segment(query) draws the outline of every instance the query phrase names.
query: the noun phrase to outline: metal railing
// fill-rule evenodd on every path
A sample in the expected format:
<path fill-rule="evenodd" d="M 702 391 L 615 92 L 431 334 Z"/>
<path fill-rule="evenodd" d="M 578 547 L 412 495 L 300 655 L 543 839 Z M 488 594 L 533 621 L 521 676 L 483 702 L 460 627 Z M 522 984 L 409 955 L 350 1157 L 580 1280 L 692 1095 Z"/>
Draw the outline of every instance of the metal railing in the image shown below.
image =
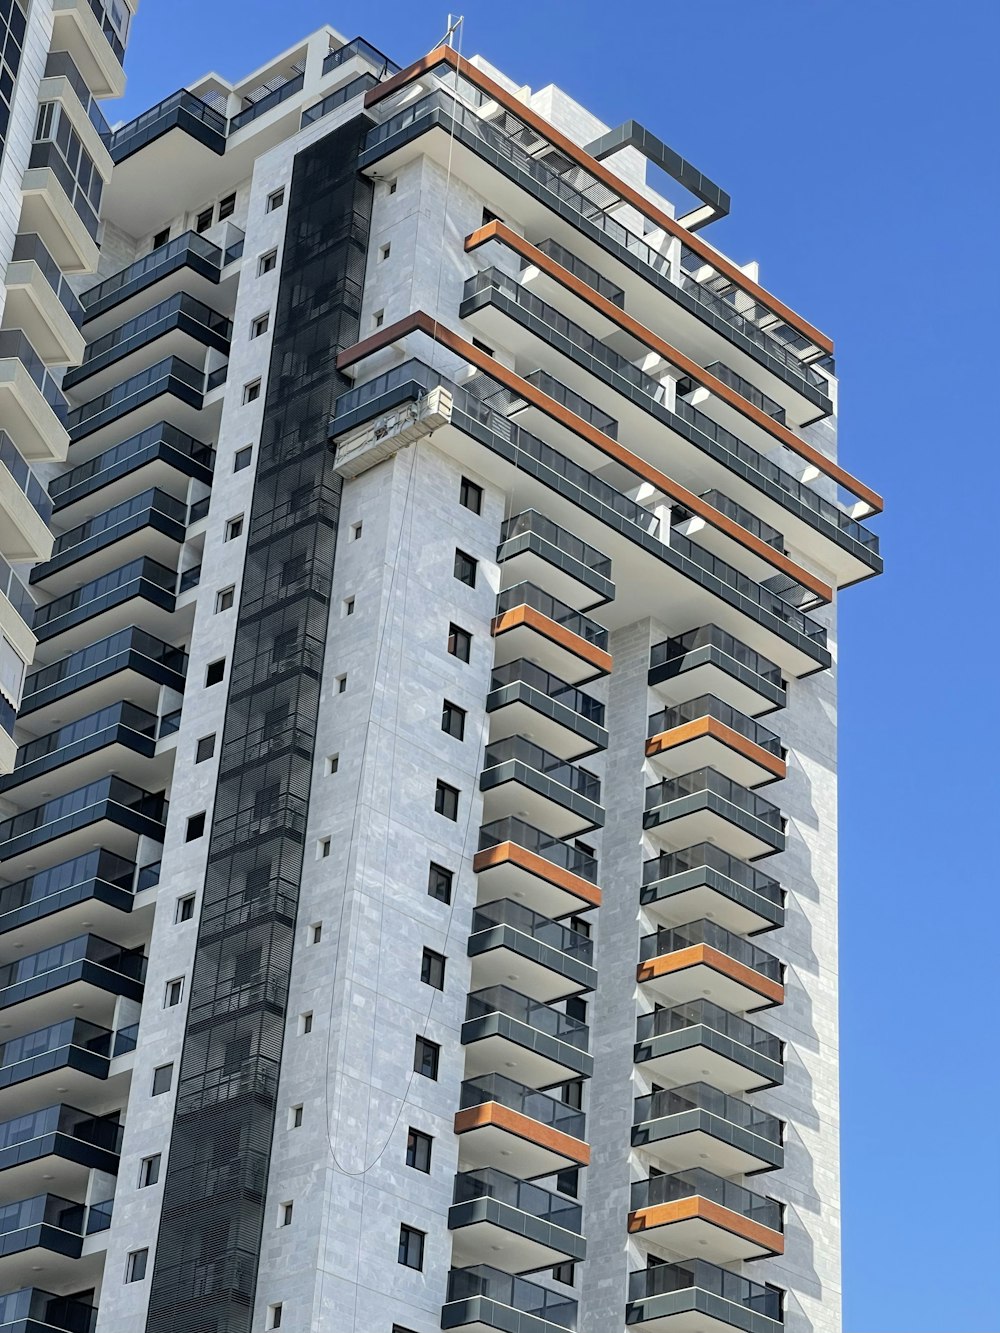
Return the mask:
<path fill-rule="evenodd" d="M 163 132 L 169 122 L 182 114 L 205 126 L 207 130 L 225 139 L 227 134 L 227 121 L 225 116 L 211 107 L 188 89 L 182 88 L 165 98 L 113 132 L 110 150 L 117 161 L 144 146 Z"/>
<path fill-rule="evenodd" d="M 301 115 L 300 128 L 316 122 L 332 112 L 338 107 L 344 105 L 365 92 L 370 88 L 378 85 L 379 80 L 374 74 L 362 74 L 343 87 L 337 89 L 326 96 L 318 103 L 304 110 Z"/>
<path fill-rule="evenodd" d="M 571 251 L 554 240 L 547 239 L 538 243 L 536 248 L 601 295 L 621 308 L 625 306 L 625 292 L 581 259 Z M 530 265 L 530 261 L 522 258 L 522 270 Z"/>
<path fill-rule="evenodd" d="M 747 380 L 726 364 L 719 360 L 706 365 L 705 370 L 737 393 L 742 397 L 781 424 L 786 424 L 786 410 L 751 382 Z"/>
<path fill-rule="evenodd" d="M 286 81 L 244 109 L 229 120 L 228 133 L 232 134 L 259 117 L 301 91 L 304 85 L 304 74 L 299 73 Z"/>
<path fill-rule="evenodd" d="M 783 534 L 717 489 L 711 489 L 701 494 L 701 499 L 725 516 L 769 546 L 781 553 L 785 551 Z M 674 507 L 675 521 L 682 521 L 693 516 L 691 511 L 679 505 Z"/>
<path fill-rule="evenodd" d="M 379 70 L 380 77 L 400 73 L 400 66 L 360 36 L 327 53 L 322 65 L 322 72 L 324 76 L 356 55 L 367 60 Z"/>

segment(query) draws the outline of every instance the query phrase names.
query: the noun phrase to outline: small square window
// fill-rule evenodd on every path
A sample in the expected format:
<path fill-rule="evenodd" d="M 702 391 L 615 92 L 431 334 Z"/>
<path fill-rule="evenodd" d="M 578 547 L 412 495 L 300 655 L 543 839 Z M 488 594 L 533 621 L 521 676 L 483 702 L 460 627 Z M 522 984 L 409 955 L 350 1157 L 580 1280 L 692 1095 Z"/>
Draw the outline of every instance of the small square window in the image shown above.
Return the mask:
<path fill-rule="evenodd" d="M 322 936 L 322 923 L 315 923 L 309 926 L 308 935 L 308 942 L 312 945 L 318 944 L 321 940 Z"/>
<path fill-rule="evenodd" d="M 583 1103 L 583 1080 L 575 1080 L 561 1085 L 560 1092 L 560 1099 L 562 1103 L 576 1110 L 581 1110 Z"/>
<path fill-rule="evenodd" d="M 258 276 L 262 276 L 273 271 L 276 267 L 277 261 L 277 250 L 273 250 L 261 256 L 258 263 Z"/>
<path fill-rule="evenodd" d="M 571 1262 L 564 1262 L 552 1267 L 551 1273 L 554 1280 L 568 1286 L 573 1286 L 575 1279 L 575 1264 Z"/>
<path fill-rule="evenodd" d="M 398 1263 L 419 1271 L 423 1270 L 425 1233 L 415 1228 L 402 1224 L 400 1230 L 398 1252 Z"/>
<path fill-rule="evenodd" d="M 466 718 L 467 714 L 465 710 L 445 699 L 443 703 L 441 726 L 442 731 L 460 741 L 464 739 Z"/>
<path fill-rule="evenodd" d="M 138 1188 L 152 1187 L 158 1183 L 162 1155 L 158 1153 L 141 1160 L 139 1173 Z"/>
<path fill-rule="evenodd" d="M 195 894 L 189 894 L 178 899 L 175 914 L 175 923 L 180 924 L 192 920 L 194 916 L 195 900 Z"/>
<path fill-rule="evenodd" d="M 242 399 L 243 404 L 249 404 L 259 399 L 261 391 L 261 381 L 258 379 L 244 385 Z"/>
<path fill-rule="evenodd" d="M 224 541 L 229 541 L 237 539 L 242 535 L 244 524 L 244 517 L 242 514 L 229 519 L 225 525 L 224 536 Z"/>
<path fill-rule="evenodd" d="M 299 1015 L 298 1026 L 298 1035 L 309 1035 L 313 1029 L 313 1015 L 312 1011 L 306 1011 Z"/>
<path fill-rule="evenodd" d="M 451 902 L 454 875 L 452 871 L 436 863 L 430 862 L 428 885 L 428 895 L 438 901 L 447 905 Z"/>
<path fill-rule="evenodd" d="M 377 329 L 383 326 L 385 314 L 384 309 L 381 309 L 373 313 L 372 318 L 372 325 L 373 329 Z"/>
<path fill-rule="evenodd" d="M 326 837 L 319 840 L 317 844 L 317 859 L 324 859 L 330 856 L 331 848 L 331 837 Z"/>
<path fill-rule="evenodd" d="M 197 741 L 195 763 L 199 764 L 212 758 L 214 754 L 216 735 L 213 733 L 209 735 L 201 738 Z"/>
<path fill-rule="evenodd" d="M 293 1201 L 287 1201 L 279 1205 L 279 1211 L 278 1226 L 283 1227 L 291 1225 L 293 1213 Z"/>
<path fill-rule="evenodd" d="M 244 446 L 235 452 L 234 457 L 234 465 L 233 469 L 234 473 L 246 469 L 251 465 L 252 457 L 252 446 Z"/>
<path fill-rule="evenodd" d="M 577 1198 L 579 1190 L 579 1168 L 571 1167 L 558 1172 L 556 1176 L 556 1186 L 559 1191 L 571 1197 Z"/>
<path fill-rule="evenodd" d="M 435 812 L 450 820 L 457 821 L 458 815 L 458 809 L 459 793 L 458 789 L 439 779 L 436 784 L 435 797 Z"/>
<path fill-rule="evenodd" d="M 151 1095 L 156 1096 L 169 1092 L 172 1085 L 173 1062 L 154 1068 L 152 1083 L 152 1091 Z"/>
<path fill-rule="evenodd" d="M 128 1253 L 126 1261 L 125 1282 L 130 1283 L 143 1281 L 146 1274 L 148 1258 L 148 1248 L 144 1248 Z"/>
<path fill-rule="evenodd" d="M 585 1024 L 587 1020 L 587 1001 L 579 996 L 572 996 L 567 998 L 565 1005 L 565 1011 L 567 1016 Z"/>
<path fill-rule="evenodd" d="M 285 191 L 283 186 L 268 195 L 266 205 L 266 212 L 270 213 L 279 209 L 284 205 L 285 197 Z"/>
<path fill-rule="evenodd" d="M 345 674 L 336 677 L 337 693 L 342 694 L 346 692 L 347 688 L 347 675 Z"/>
<path fill-rule="evenodd" d="M 444 990 L 446 960 L 444 956 L 431 949 L 425 947 L 422 954 L 421 971 L 421 981 L 435 989 L 440 991 Z"/>
<path fill-rule="evenodd" d="M 236 194 L 234 193 L 222 199 L 219 204 L 218 217 L 220 221 L 229 217 L 234 213 L 236 205 Z"/>
<path fill-rule="evenodd" d="M 325 775 L 330 776 L 336 774 L 339 769 L 339 754 L 334 754 L 327 757 L 325 764 Z"/>
<path fill-rule="evenodd" d="M 231 586 L 219 591 L 216 596 L 215 612 L 218 613 L 227 611 L 233 607 L 235 598 L 235 587 Z"/>
<path fill-rule="evenodd" d="M 183 994 L 183 978 L 176 978 L 166 983 L 164 1002 L 164 1007 L 174 1007 L 180 1004 Z"/>
<path fill-rule="evenodd" d="M 449 629 L 447 648 L 448 653 L 466 663 L 470 662 L 472 635 L 468 631 L 451 622 Z"/>
<path fill-rule="evenodd" d="M 294 1105 L 289 1108 L 288 1124 L 288 1128 L 291 1129 L 302 1127 L 303 1121 L 304 1108 L 302 1104 Z"/>
<path fill-rule="evenodd" d="M 206 669 L 206 676 L 205 681 L 206 687 L 210 687 L 222 682 L 224 678 L 225 668 L 225 658 L 211 662 Z"/>
<path fill-rule="evenodd" d="M 477 561 L 472 557 L 458 548 L 455 553 L 454 568 L 454 577 L 470 588 L 475 588 L 477 575 Z"/>
<path fill-rule="evenodd" d="M 378 248 L 378 257 L 380 262 L 387 260 L 391 253 L 391 242 L 386 242 Z"/>
<path fill-rule="evenodd" d="M 206 231 L 211 227 L 213 219 L 213 208 L 209 208 L 198 214 L 196 221 L 196 232 L 201 233 Z"/>
<path fill-rule="evenodd" d="M 397 191 L 398 181 L 394 178 L 386 181 L 386 191 L 387 195 L 394 195 Z"/>
<path fill-rule="evenodd" d="M 263 335 L 268 331 L 269 325 L 269 313 L 265 313 L 252 320 L 250 335 L 251 340 L 255 339 Z"/>
<path fill-rule="evenodd" d="M 342 616 L 347 617 L 354 614 L 355 606 L 355 598 L 352 596 L 345 599 L 342 604 Z"/>
<path fill-rule="evenodd" d="M 363 528 L 363 521 L 358 521 L 350 526 L 350 541 L 356 541 L 361 539 Z"/>
<path fill-rule="evenodd" d="M 432 1080 L 438 1080 L 440 1049 L 439 1045 L 421 1036 L 417 1036 L 415 1043 L 414 1071 Z"/>
<path fill-rule="evenodd" d="M 272 1330 L 280 1328 L 282 1324 L 282 1318 L 283 1306 L 281 1302 L 268 1305 L 266 1330 Z"/>
<path fill-rule="evenodd" d="M 156 233 L 153 238 L 152 247 L 154 250 L 159 248 L 168 243 L 170 236 L 170 230 L 169 227 Z"/>
<path fill-rule="evenodd" d="M 431 1136 L 410 1127 L 408 1131 L 406 1154 L 406 1166 L 425 1173 L 429 1173 L 431 1165 L 432 1141 Z"/>
<path fill-rule="evenodd" d="M 477 515 L 481 514 L 482 509 L 483 489 L 466 477 L 462 477 L 460 485 L 460 504 Z"/>
<path fill-rule="evenodd" d="M 206 812 L 203 811 L 191 816 L 187 819 L 185 841 L 190 842 L 198 839 L 204 836 L 206 820 Z"/>

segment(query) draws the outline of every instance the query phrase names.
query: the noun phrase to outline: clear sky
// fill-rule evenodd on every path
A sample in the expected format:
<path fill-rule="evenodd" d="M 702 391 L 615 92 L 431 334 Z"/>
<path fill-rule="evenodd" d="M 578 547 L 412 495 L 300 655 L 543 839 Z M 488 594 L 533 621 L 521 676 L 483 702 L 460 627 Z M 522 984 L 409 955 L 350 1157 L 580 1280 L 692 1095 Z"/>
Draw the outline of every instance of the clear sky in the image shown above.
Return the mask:
<path fill-rule="evenodd" d="M 612 125 L 634 116 L 731 193 L 733 214 L 706 234 L 739 262 L 759 258 L 762 283 L 835 339 L 840 386 L 841 461 L 887 498 L 881 533 L 888 573 L 846 592 L 841 599 L 841 953 L 845 1329 L 850 1333 L 996 1333 L 1000 1328 L 998 969 L 997 856 L 997 595 L 998 411 L 986 391 L 997 384 L 997 165 L 1000 5 L 993 0 L 704 0 L 682 7 L 664 0 L 632 5 L 582 0 L 466 0 L 464 46 L 535 88 L 555 81 Z M 323 23 L 372 42 L 402 65 L 428 51 L 446 30 L 447 11 L 420 0 L 142 0 L 128 56 L 129 88 L 119 114 L 126 119 L 210 69 L 238 78 Z"/>

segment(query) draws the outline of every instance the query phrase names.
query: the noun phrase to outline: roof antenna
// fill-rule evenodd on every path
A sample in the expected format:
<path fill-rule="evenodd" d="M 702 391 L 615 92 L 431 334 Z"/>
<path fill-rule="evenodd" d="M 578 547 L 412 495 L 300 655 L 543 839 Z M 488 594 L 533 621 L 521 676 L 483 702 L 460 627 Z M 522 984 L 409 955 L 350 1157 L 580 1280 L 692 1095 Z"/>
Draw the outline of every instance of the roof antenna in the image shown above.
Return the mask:
<path fill-rule="evenodd" d="M 444 36 L 438 44 L 454 47 L 454 35 L 457 30 L 464 22 L 464 16 L 449 13 L 447 30 Z"/>

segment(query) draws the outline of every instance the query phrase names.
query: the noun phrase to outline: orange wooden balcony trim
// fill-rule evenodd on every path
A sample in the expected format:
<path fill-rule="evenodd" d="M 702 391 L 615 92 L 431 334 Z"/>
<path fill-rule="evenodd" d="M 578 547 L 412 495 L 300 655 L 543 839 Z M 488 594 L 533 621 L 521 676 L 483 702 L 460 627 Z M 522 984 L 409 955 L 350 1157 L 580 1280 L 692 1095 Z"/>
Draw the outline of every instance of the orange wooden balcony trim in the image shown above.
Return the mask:
<path fill-rule="evenodd" d="M 722 974 L 756 992 L 773 1004 L 782 1004 L 784 999 L 784 986 L 780 983 L 764 977 L 756 971 L 708 945 L 696 944 L 665 954 L 659 955 L 637 965 L 637 979 L 640 983 L 681 971 L 702 964 Z"/>
<path fill-rule="evenodd" d="M 497 1102 L 488 1102 L 481 1105 L 457 1111 L 454 1122 L 454 1132 L 460 1134 L 482 1128 L 492 1127 L 503 1130 L 585 1166 L 590 1163 L 590 1146 L 582 1141 L 554 1129 Z"/>
<path fill-rule="evenodd" d="M 787 776 L 787 763 L 780 757 L 772 754 L 717 719 L 710 717 L 702 717 L 650 737 L 646 743 L 646 756 L 651 757 L 687 743 L 706 737 L 710 737 L 729 747 L 766 770 L 779 780 Z"/>
<path fill-rule="evenodd" d="M 628 1218 L 628 1232 L 633 1234 L 689 1220 L 701 1220 L 741 1237 L 776 1255 L 784 1253 L 784 1239 L 782 1234 L 742 1216 L 736 1212 L 700 1196 L 687 1198 L 632 1211 Z"/>
<path fill-rule="evenodd" d="M 567 629 L 527 604 L 511 608 L 493 618 L 491 629 L 494 637 L 523 625 L 534 630 L 588 663 L 604 675 L 612 670 L 612 659 L 610 654 L 590 643 L 581 636 Z"/>
<path fill-rule="evenodd" d="M 593 907 L 600 906 L 602 898 L 601 890 L 597 886 L 527 849 L 508 841 L 476 853 L 473 859 L 473 869 L 478 873 L 506 863 L 512 864 L 572 894 Z"/>

